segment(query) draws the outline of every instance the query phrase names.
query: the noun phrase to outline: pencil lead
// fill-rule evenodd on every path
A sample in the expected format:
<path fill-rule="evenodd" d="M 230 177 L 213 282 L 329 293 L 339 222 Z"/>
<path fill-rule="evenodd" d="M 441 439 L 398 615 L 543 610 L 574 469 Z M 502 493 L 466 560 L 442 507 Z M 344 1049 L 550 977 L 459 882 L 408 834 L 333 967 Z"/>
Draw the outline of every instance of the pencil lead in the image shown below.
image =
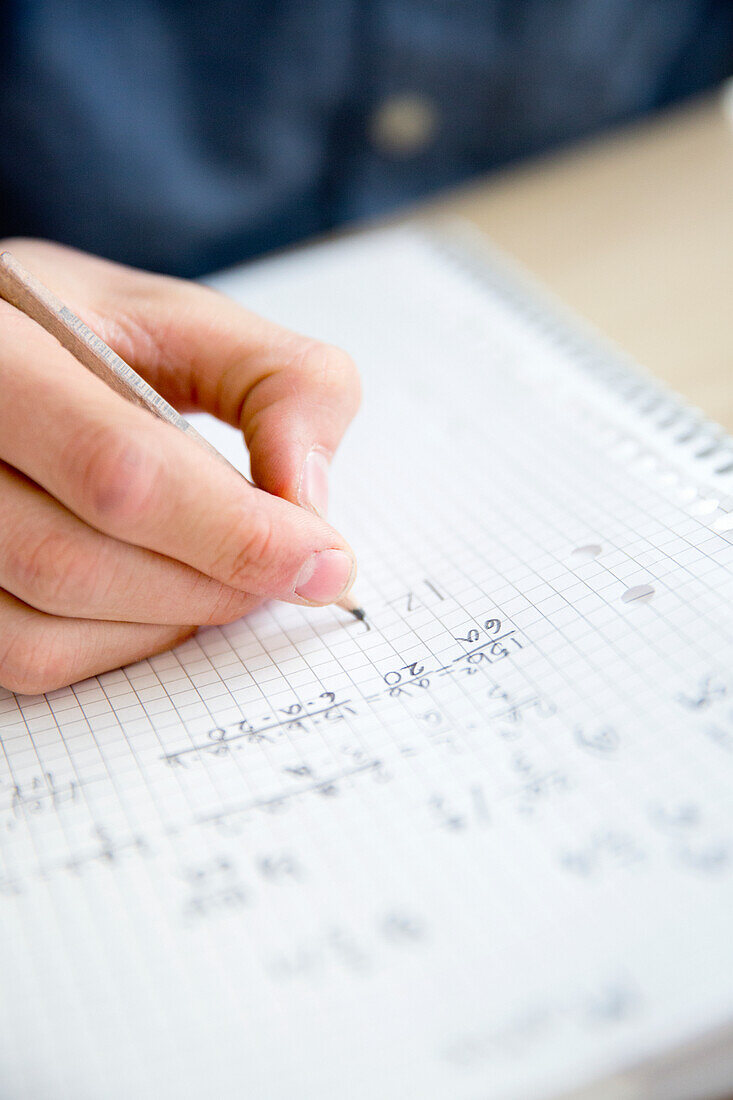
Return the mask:
<path fill-rule="evenodd" d="M 366 622 L 366 613 L 356 602 L 351 596 L 348 595 L 337 602 L 337 606 L 347 612 L 352 614 L 357 621 Z"/>

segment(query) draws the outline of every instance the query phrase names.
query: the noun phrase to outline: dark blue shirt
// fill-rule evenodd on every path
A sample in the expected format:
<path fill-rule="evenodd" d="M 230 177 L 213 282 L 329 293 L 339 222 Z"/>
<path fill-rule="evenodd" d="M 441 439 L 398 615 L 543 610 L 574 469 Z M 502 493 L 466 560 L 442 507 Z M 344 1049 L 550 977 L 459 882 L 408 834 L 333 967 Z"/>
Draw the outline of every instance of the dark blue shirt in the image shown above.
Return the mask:
<path fill-rule="evenodd" d="M 733 4 L 725 0 L 128 0 L 0 0 L 0 236 L 15 233 L 45 236 L 137 265 L 192 276 L 351 219 L 384 210 L 517 158 L 572 140 L 705 88 L 730 74 L 733 46 Z"/>

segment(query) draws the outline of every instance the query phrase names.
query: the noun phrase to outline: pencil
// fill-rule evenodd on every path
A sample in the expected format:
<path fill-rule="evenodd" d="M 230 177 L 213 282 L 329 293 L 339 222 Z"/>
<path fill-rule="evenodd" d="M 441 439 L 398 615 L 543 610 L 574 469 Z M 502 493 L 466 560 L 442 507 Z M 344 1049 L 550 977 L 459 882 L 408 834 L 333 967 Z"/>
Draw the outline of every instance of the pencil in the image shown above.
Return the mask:
<path fill-rule="evenodd" d="M 244 476 L 186 420 L 49 289 L 26 269 L 8 250 L 0 253 L 0 296 L 35 322 L 51 335 L 83 365 L 120 395 L 133 403 L 146 409 L 155 416 L 178 429 L 219 460 L 236 471 L 239 476 Z M 336 604 L 360 621 L 365 621 L 365 613 L 351 597 L 347 596 Z"/>

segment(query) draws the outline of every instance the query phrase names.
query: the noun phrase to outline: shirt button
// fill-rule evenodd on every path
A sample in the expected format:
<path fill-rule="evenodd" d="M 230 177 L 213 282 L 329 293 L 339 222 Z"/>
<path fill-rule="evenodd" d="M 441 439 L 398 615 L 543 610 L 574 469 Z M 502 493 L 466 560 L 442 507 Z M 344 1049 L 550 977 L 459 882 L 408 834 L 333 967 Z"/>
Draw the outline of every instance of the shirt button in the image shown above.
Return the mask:
<path fill-rule="evenodd" d="M 373 145 L 382 152 L 394 156 L 411 156 L 423 151 L 429 144 L 437 132 L 438 124 L 438 112 L 428 97 L 414 93 L 402 93 L 389 98 L 376 108 L 369 121 L 368 132 Z"/>

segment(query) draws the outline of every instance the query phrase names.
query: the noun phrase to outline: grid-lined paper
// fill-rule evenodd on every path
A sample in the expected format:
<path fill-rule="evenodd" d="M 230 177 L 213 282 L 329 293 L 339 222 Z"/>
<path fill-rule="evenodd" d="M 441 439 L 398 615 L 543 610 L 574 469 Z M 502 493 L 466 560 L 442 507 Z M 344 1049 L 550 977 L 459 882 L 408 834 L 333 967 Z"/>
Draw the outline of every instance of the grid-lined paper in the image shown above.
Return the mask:
<path fill-rule="evenodd" d="M 221 286 L 254 309 L 351 350 L 363 372 L 365 404 L 334 466 L 333 519 L 357 550 L 368 627 L 339 612 L 274 604 L 230 626 L 206 629 L 176 651 L 38 698 L 0 693 L 0 1093 L 16 1100 L 174 1097 L 468 1100 L 549 1097 L 656 1057 L 733 1019 L 733 794 L 733 547 L 720 527 L 728 505 L 681 449 L 658 448 L 604 381 L 578 370 L 573 349 L 528 321 L 509 296 L 487 290 L 415 230 L 389 230 L 222 276 Z M 241 449 L 235 434 L 201 418 L 205 432 L 230 455 Z"/>

